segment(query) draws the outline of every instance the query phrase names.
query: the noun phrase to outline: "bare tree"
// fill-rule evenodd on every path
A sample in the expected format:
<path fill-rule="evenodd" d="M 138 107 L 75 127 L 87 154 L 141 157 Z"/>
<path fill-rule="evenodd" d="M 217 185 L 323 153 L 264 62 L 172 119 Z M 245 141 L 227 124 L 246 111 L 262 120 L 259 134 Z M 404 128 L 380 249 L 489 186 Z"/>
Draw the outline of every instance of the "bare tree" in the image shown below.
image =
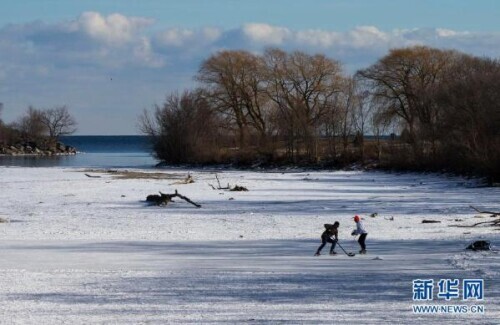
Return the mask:
<path fill-rule="evenodd" d="M 393 120 L 392 116 L 387 116 L 383 110 L 376 109 L 377 101 L 372 99 L 370 105 L 375 106 L 370 115 L 370 121 L 371 131 L 375 139 L 376 159 L 381 162 L 382 158 L 382 144 L 383 146 L 382 138 L 388 134 L 390 129 L 393 124 Z"/>
<path fill-rule="evenodd" d="M 49 136 L 52 141 L 56 141 L 60 136 L 68 135 L 74 133 L 76 130 L 76 122 L 69 112 L 67 106 L 62 106 L 54 108 L 45 110 L 41 112 L 41 123 L 46 127 Z"/>
<path fill-rule="evenodd" d="M 352 135 L 355 123 L 355 115 L 354 111 L 356 107 L 360 105 L 356 85 L 355 79 L 351 78 L 345 78 L 343 81 L 341 91 L 336 98 L 337 114 L 337 122 L 339 126 L 339 131 L 342 142 L 343 153 L 346 154 L 350 136 Z"/>
<path fill-rule="evenodd" d="M 340 90 L 340 84 L 343 78 L 340 63 L 323 55 L 311 55 L 301 52 L 294 52 L 290 54 L 278 49 L 268 49 L 264 55 L 266 67 L 267 91 L 268 95 L 280 111 L 284 120 L 288 121 L 292 143 L 291 147 L 294 151 L 296 134 L 304 141 L 308 156 L 317 160 L 318 156 L 318 141 L 321 121 L 327 114 L 334 104 L 334 97 Z"/>
<path fill-rule="evenodd" d="M 373 120 L 372 117 L 375 105 L 374 104 L 374 100 L 372 100 L 369 89 L 367 85 L 361 81 L 354 79 L 354 87 L 355 99 L 352 111 L 353 128 L 355 129 L 356 133 L 356 139 L 358 143 L 360 150 L 361 160 L 364 161 L 365 155 L 365 143 L 364 139 L 370 124 Z"/>
<path fill-rule="evenodd" d="M 500 179 L 500 123 L 500 69 L 500 61 L 486 58 L 479 58 L 463 55 L 454 68 L 449 73 L 446 82 L 441 83 L 437 91 L 438 104 L 443 109 L 443 115 L 440 125 L 440 135 L 446 164 L 460 171 L 470 172 L 475 170 L 489 176 L 491 182 L 495 179 Z"/>
<path fill-rule="evenodd" d="M 156 156 L 163 161 L 171 163 L 191 163 L 216 161 L 218 154 L 218 118 L 201 90 L 186 91 L 181 95 L 174 93 L 170 94 L 162 106 L 156 106 L 152 112 L 144 111 L 139 123 L 142 132 L 152 137 Z"/>
<path fill-rule="evenodd" d="M 227 116 L 236 124 L 239 137 L 239 145 L 241 149 L 245 146 L 249 131 L 249 127 L 255 129 L 263 140 L 267 135 L 267 114 L 266 105 L 269 100 L 265 95 L 262 74 L 263 65 L 261 57 L 244 51 L 222 51 L 212 56 L 203 62 L 197 75 L 196 79 L 204 84 L 208 87 L 208 96 L 217 110 Z"/>
<path fill-rule="evenodd" d="M 454 62 L 457 52 L 440 50 L 421 46 L 411 47 L 412 48 L 394 49 L 372 66 L 357 73 L 361 77 L 372 82 L 372 94 L 380 101 L 386 101 L 382 107 L 388 115 L 405 122 L 408 132 L 410 141 L 416 154 L 421 154 L 420 140 L 424 137 L 429 138 L 435 145 L 437 120 L 439 113 L 439 109 L 435 102 L 435 97 L 433 93 L 450 65 Z"/>
<path fill-rule="evenodd" d="M 42 111 L 30 106 L 27 110 L 25 114 L 18 119 L 13 125 L 15 129 L 19 131 L 22 141 L 27 142 L 37 142 L 46 135 L 47 129 L 45 125 L 42 120 L 43 119 L 43 115 Z"/>

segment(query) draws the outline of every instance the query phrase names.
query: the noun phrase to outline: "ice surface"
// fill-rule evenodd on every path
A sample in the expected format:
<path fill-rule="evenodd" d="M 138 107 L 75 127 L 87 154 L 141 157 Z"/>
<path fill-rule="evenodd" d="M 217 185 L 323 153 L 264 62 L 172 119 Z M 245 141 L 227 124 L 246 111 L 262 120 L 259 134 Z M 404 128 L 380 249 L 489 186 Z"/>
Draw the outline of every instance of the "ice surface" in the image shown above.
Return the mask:
<path fill-rule="evenodd" d="M 272 172 L 216 171 L 222 182 L 246 186 L 250 192 L 213 191 L 208 184 L 217 184 L 213 171 L 190 171 L 196 183 L 185 185 L 170 185 L 173 180 L 133 179 L 115 179 L 112 174 L 100 174 L 102 178 L 87 178 L 82 170 L 67 168 L 0 168 L 0 217 L 11 221 L 0 225 L 0 323 L 10 324 L 171 323 L 353 323 L 360 324 L 383 323 L 455 323 L 459 321 L 481 324 L 498 323 L 500 317 L 499 251 L 475 253 L 462 250 L 473 239 L 489 239 L 496 248 L 500 243 L 498 230 L 491 227 L 460 228 L 449 225 L 471 224 L 489 219 L 478 219 L 469 205 L 500 211 L 500 189 L 479 187 L 472 180 L 434 175 L 369 172 Z M 412 310 L 412 280 L 419 278 L 472 278 L 485 279 L 485 315 L 413 315 Z M 368 233 L 368 255 L 349 257 L 342 255 L 313 257 L 324 223 L 340 222 L 340 240 L 346 250 L 357 252 L 359 247 L 349 234 L 355 226 L 352 218 L 354 214 L 362 215 Z M 203 206 L 199 210 L 180 199 L 166 207 L 147 206 L 144 201 L 146 196 L 160 191 L 170 193 L 175 189 Z M 440 220 L 439 224 L 421 224 L 423 219 Z M 184 175 L 189 171 L 177 170 L 173 173 Z"/>

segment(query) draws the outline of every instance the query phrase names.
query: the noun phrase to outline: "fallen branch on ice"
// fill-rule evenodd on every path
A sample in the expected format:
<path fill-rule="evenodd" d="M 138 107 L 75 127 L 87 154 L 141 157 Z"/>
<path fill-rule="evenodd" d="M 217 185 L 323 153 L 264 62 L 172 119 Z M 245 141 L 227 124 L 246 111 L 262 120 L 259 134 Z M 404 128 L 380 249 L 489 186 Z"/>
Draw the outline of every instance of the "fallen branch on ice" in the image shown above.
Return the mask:
<path fill-rule="evenodd" d="M 170 184 L 171 185 L 181 185 L 194 183 L 194 181 L 193 177 L 189 174 L 188 173 L 187 177 L 182 180 L 177 181 Z"/>
<path fill-rule="evenodd" d="M 248 189 L 246 187 L 235 184 L 232 188 L 229 183 L 228 183 L 226 187 L 222 187 L 219 179 L 217 174 L 215 174 L 215 177 L 217 181 L 218 185 L 217 187 L 209 183 L 208 185 L 214 190 L 219 190 L 238 191 L 248 191 Z"/>
<path fill-rule="evenodd" d="M 498 226 L 500 226 L 500 218 L 498 219 L 488 221 L 480 222 L 479 222 L 472 225 L 451 225 L 449 226 L 457 227 L 461 227 L 468 228 L 475 227 L 479 225 Z M 482 211 L 475 207 L 471 205 L 470 207 L 476 211 L 482 214 L 490 214 L 490 217 L 495 218 L 500 217 L 500 212 L 484 211 Z"/>
<path fill-rule="evenodd" d="M 87 174 L 89 173 L 85 173 L 85 177 L 86 176 L 90 178 L 101 178 L 101 176 L 93 175 Z"/>
<path fill-rule="evenodd" d="M 500 216 L 500 212 L 484 211 L 482 211 L 475 207 L 471 205 L 470 207 L 476 211 L 482 214 L 488 214 L 492 215 L 489 217 L 495 217 Z"/>
<path fill-rule="evenodd" d="M 173 197 L 178 197 L 195 206 L 199 208 L 201 207 L 201 205 L 194 202 L 185 196 L 179 194 L 176 189 L 174 194 L 165 194 L 159 191 L 160 195 L 155 194 L 147 196 L 146 201 L 157 205 L 166 205 L 170 202 L 172 202 Z"/>

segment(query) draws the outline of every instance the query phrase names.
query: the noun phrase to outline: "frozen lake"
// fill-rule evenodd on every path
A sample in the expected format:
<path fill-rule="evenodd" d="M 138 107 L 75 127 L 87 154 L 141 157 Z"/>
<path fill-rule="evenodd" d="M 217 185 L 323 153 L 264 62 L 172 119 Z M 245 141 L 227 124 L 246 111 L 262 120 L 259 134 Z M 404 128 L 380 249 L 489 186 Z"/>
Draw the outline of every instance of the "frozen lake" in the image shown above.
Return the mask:
<path fill-rule="evenodd" d="M 214 190 L 208 184 L 217 185 L 214 172 L 190 171 L 196 183 L 186 185 L 172 184 L 186 175 L 188 170 L 162 170 L 170 179 L 135 178 L 122 180 L 116 174 L 92 172 L 69 168 L 34 168 L 0 167 L 0 217 L 11 222 L 0 224 L 0 324 L 91 323 L 346 323 L 455 323 L 459 321 L 481 324 L 495 324 L 500 318 L 500 286 L 498 282 L 500 262 L 498 251 L 475 253 L 462 250 L 473 239 L 488 239 L 497 247 L 500 243 L 499 231 L 491 227 L 462 228 L 453 226 L 466 225 L 489 220 L 477 218 L 469 204 L 491 210 L 500 210 L 500 189 L 476 187 L 474 181 L 459 178 L 416 174 L 390 174 L 375 172 L 259 172 L 221 171 L 217 173 L 222 184 L 248 186 L 249 192 L 233 192 Z M 412 280 L 418 278 L 440 279 L 445 278 L 482 278 L 485 282 L 485 315 L 417 315 L 412 313 Z M 343 255 L 314 257 L 324 223 L 340 222 L 340 243 L 349 251 L 357 252 L 359 247 L 349 234 L 355 226 L 352 218 L 354 214 L 362 215 L 368 233 L 368 255 L 349 257 Z M 199 210 L 180 199 L 166 207 L 147 206 L 144 201 L 146 195 L 159 192 L 170 193 L 175 189 L 203 206 Z M 438 220 L 442 223 L 422 224 L 423 219 Z M 100 177 L 90 178 L 85 173 Z"/>

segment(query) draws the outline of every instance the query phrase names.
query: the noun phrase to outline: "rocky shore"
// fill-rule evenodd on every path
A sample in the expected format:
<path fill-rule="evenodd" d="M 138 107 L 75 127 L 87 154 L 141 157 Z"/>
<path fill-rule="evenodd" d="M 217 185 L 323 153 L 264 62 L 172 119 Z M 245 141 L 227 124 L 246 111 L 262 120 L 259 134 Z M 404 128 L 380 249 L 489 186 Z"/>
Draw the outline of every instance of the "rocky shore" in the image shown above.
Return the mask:
<path fill-rule="evenodd" d="M 51 146 L 45 147 L 39 147 L 35 144 L 30 143 L 11 145 L 0 145 L 0 155 L 13 156 L 31 155 L 36 156 L 42 156 L 65 155 L 73 155 L 77 153 L 76 148 L 69 146 L 65 145 L 61 142 L 57 142 L 56 144 Z"/>

